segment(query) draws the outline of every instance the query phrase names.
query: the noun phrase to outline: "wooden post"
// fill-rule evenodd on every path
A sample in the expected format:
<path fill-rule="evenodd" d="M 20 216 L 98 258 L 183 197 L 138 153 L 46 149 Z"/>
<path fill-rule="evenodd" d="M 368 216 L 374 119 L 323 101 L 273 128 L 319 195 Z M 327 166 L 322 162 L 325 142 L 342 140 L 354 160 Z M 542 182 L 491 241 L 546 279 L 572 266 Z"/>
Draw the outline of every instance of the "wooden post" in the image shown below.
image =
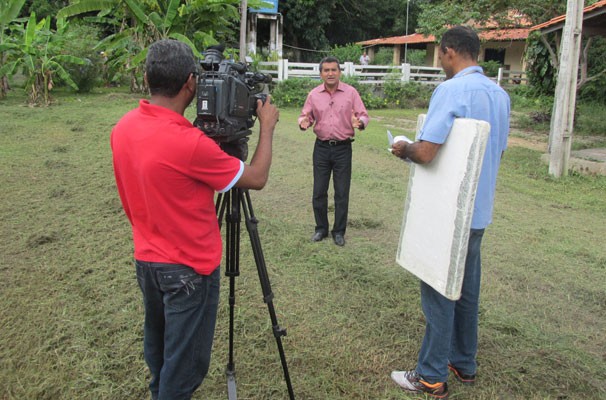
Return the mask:
<path fill-rule="evenodd" d="M 241 0 L 241 7 L 240 36 L 240 62 L 246 62 L 247 48 L 247 13 L 248 11 L 247 0 Z"/>
<path fill-rule="evenodd" d="M 582 35 L 582 23 L 584 0 L 568 0 L 566 18 L 560 48 L 560 62 L 551 123 L 550 142 L 550 156 L 549 173 L 557 178 L 568 174 L 568 163 L 570 155 L 571 143 L 573 130 L 574 114 L 576 103 L 576 93 L 579 59 Z"/>

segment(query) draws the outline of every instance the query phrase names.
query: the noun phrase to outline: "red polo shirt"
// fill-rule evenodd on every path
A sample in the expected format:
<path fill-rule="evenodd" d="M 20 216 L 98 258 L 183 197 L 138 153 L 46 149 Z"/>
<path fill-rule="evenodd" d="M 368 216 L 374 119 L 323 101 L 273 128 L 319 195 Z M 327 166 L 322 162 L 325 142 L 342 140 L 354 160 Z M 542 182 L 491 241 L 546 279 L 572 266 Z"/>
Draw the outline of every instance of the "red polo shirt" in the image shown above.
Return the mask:
<path fill-rule="evenodd" d="M 201 274 L 208 275 L 220 264 L 222 253 L 222 243 L 214 203 L 214 193 L 226 191 L 233 187 L 242 174 L 244 166 L 242 161 L 225 153 L 220 147 L 181 115 L 169 109 L 151 104 L 146 100 L 141 100 L 138 108 L 127 113 L 115 126 L 111 135 L 114 171 L 119 194 L 126 214 L 132 226 L 135 258 L 141 261 L 186 264 Z"/>

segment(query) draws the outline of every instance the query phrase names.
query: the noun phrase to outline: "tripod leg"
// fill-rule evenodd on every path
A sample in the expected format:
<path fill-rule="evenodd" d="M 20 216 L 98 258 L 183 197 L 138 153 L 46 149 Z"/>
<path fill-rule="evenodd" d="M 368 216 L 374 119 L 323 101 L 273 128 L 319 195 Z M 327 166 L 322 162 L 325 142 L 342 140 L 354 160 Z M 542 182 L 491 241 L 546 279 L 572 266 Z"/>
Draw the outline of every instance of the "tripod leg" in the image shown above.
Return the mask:
<path fill-rule="evenodd" d="M 229 280 L 229 357 L 225 372 L 227 378 L 228 400 L 237 400 L 234 355 L 234 332 L 235 298 L 235 279 L 239 274 L 240 220 L 241 222 L 240 207 L 240 198 L 237 193 L 237 189 L 232 189 L 230 192 L 218 195 L 216 210 L 218 217 L 220 228 L 224 215 L 226 223 L 225 258 L 226 269 L 225 273 Z"/>
<path fill-rule="evenodd" d="M 246 226 L 249 234 L 256 265 L 262 289 L 264 301 L 267 305 L 272 325 L 273 333 L 276 340 L 289 396 L 291 400 L 295 399 L 282 342 L 282 336 L 286 336 L 286 329 L 281 328 L 278 323 L 277 318 L 273 304 L 273 294 L 267 271 L 257 227 L 258 222 L 254 215 L 250 196 L 247 189 L 243 189 L 239 191 L 241 203 L 245 217 Z"/>

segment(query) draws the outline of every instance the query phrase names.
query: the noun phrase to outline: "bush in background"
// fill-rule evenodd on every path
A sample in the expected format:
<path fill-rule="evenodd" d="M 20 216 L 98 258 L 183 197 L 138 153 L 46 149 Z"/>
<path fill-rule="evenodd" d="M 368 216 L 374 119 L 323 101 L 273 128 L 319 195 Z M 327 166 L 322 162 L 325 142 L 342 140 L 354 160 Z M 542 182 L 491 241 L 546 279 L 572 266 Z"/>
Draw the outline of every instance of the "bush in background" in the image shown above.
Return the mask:
<path fill-rule="evenodd" d="M 98 51 L 94 50 L 99 41 L 99 30 L 95 27 L 91 25 L 85 25 L 71 24 L 63 37 L 62 50 L 65 54 L 76 54 L 80 57 L 91 61 L 86 65 L 66 64 L 65 67 L 78 87 L 78 92 L 83 93 L 89 92 L 95 87 L 102 85 L 103 67 L 104 60 Z"/>
<path fill-rule="evenodd" d="M 421 66 L 425 65 L 426 54 L 426 50 L 410 49 L 409 48 L 406 52 L 406 62 L 411 65 L 414 66 Z"/>
<path fill-rule="evenodd" d="M 387 81 L 384 86 L 385 101 L 390 107 L 401 108 L 427 108 L 432 94 L 435 87 L 431 85 L 426 85 L 415 82 L 404 83 L 394 80 L 392 81 Z"/>
<path fill-rule="evenodd" d="M 503 67 L 502 66 L 498 61 L 491 60 L 489 61 L 485 61 L 477 63 L 483 68 L 483 70 L 485 75 L 489 77 L 497 77 L 499 68 Z"/>
<path fill-rule="evenodd" d="M 393 65 L 393 48 L 391 47 L 381 47 L 375 54 L 374 58 L 372 63 L 375 65 Z"/>
<path fill-rule="evenodd" d="M 374 85 L 361 84 L 356 77 L 348 77 L 342 76 L 340 80 L 354 87 L 358 92 L 367 109 L 378 109 L 386 107 L 386 103 L 383 98 L 378 96 L 374 94 Z"/>
<path fill-rule="evenodd" d="M 356 44 L 349 44 L 345 46 L 335 45 L 332 50 L 332 55 L 338 58 L 341 64 L 347 62 L 359 63 L 359 59 L 363 52 L 362 47 Z"/>
<path fill-rule="evenodd" d="M 271 93 L 273 102 L 279 107 L 302 107 L 307 97 L 308 92 L 322 82 L 318 79 L 304 78 L 291 78 L 277 83 Z"/>
<path fill-rule="evenodd" d="M 322 83 L 320 79 L 304 78 L 290 78 L 275 85 L 271 93 L 274 103 L 279 107 L 303 107 L 308 94 L 311 90 Z M 342 76 L 340 80 L 354 87 L 359 93 L 367 109 L 374 109 L 383 108 L 387 105 L 384 99 L 374 94 L 372 85 L 366 85 L 362 84 L 355 78 Z"/>
<path fill-rule="evenodd" d="M 582 100 L 599 103 L 606 106 L 606 74 L 603 72 L 606 71 L 606 38 L 596 36 L 592 38 L 592 42 L 588 54 L 588 78 L 593 80 L 587 81 L 579 90 L 578 97 Z"/>

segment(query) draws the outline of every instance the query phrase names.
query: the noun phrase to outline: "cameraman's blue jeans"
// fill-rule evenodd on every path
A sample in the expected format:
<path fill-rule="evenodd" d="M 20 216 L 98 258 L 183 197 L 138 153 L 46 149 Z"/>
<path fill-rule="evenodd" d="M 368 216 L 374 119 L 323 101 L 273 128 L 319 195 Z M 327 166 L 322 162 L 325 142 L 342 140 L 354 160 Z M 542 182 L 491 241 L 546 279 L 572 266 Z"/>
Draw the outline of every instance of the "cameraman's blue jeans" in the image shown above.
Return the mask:
<path fill-rule="evenodd" d="M 416 370 L 428 383 L 445 382 L 448 377 L 448 362 L 456 367 L 463 374 L 475 374 L 477 369 L 476 356 L 478 345 L 478 318 L 481 272 L 481 256 L 480 251 L 484 230 L 471 229 L 470 233 L 463 281 L 461 298 L 456 301 L 451 301 L 437 292 L 427 284 L 421 281 L 421 302 L 426 321 L 426 327 L 425 334 L 419 355 Z"/>
<path fill-rule="evenodd" d="M 149 386 L 153 400 L 171 400 L 190 399 L 193 393 L 202 382 L 209 369 L 211 351 L 214 334 L 219 297 L 220 281 L 219 267 L 209 276 L 199 275 L 191 268 L 185 265 L 143 262 L 136 260 L 137 279 L 143 295 L 145 311 L 144 336 L 144 356 L 152 377 Z"/>

